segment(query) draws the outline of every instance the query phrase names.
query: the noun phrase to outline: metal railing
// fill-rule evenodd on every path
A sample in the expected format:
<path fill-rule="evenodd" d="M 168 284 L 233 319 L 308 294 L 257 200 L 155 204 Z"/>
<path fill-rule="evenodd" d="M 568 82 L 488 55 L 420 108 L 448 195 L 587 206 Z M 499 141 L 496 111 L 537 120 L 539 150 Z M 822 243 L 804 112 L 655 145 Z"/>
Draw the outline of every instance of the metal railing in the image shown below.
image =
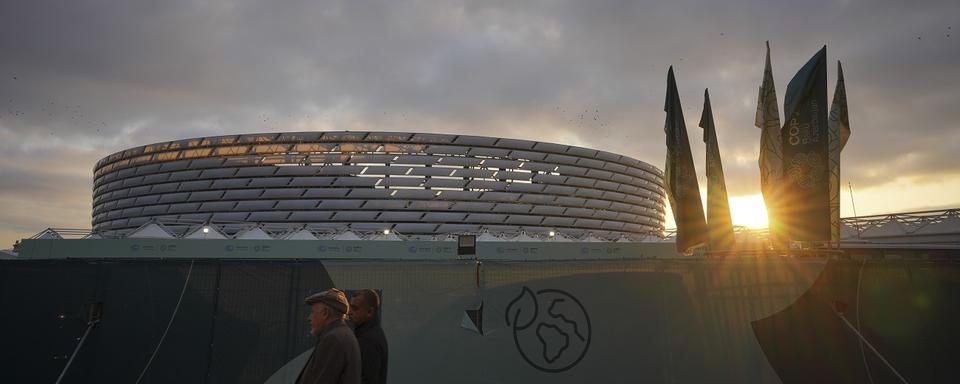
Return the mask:
<path fill-rule="evenodd" d="M 956 236 L 956 241 L 960 242 L 960 208 L 953 208 L 949 209 L 934 210 L 850 217 L 841 219 L 841 225 L 847 229 L 846 236 L 840 236 L 845 239 L 869 239 L 907 237 L 936 236 Z"/>

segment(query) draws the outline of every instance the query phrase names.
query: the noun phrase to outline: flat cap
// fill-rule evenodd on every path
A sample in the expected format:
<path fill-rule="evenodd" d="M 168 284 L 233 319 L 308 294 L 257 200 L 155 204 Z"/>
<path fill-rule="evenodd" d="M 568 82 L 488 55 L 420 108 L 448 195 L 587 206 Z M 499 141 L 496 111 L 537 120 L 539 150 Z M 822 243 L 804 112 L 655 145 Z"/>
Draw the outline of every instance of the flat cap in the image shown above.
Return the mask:
<path fill-rule="evenodd" d="M 333 288 L 311 295 L 305 298 L 305 304 L 310 305 L 317 303 L 322 303 L 344 314 L 348 313 L 349 309 L 349 304 L 344 293 L 338 289 Z"/>

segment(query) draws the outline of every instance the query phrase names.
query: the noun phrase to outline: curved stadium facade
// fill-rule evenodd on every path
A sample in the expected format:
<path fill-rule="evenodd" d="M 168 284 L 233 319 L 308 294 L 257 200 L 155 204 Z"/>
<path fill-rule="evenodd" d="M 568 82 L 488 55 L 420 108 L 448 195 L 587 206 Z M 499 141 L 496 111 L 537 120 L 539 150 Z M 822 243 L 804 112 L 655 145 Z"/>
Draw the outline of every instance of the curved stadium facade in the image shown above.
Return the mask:
<path fill-rule="evenodd" d="M 573 238 L 592 236 L 602 239 L 637 239 L 664 230 L 664 194 L 662 172 L 650 165 L 630 157 L 593 149 L 542 142 L 478 136 L 387 132 L 299 132 L 234 135 L 188 139 L 152 144 L 121 151 L 99 160 L 94 170 L 93 229 L 99 233 L 128 233 L 150 222 L 180 225 L 215 224 L 227 233 L 254 225 L 293 230 L 304 228 L 316 233 L 334 233 L 338 231 L 372 232 L 388 229 L 404 235 L 433 235 L 489 232 L 543 234 L 553 231 Z"/>

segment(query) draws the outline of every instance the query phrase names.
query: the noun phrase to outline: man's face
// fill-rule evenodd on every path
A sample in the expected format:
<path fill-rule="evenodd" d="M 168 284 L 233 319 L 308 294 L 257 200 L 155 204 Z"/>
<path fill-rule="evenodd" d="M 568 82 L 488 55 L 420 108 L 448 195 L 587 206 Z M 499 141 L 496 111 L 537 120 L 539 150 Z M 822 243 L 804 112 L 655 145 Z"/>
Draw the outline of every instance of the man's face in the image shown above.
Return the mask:
<path fill-rule="evenodd" d="M 323 325 L 327 322 L 328 318 L 328 314 L 323 304 L 318 303 L 314 303 L 311 307 L 311 311 L 308 317 L 311 327 L 311 334 L 316 337 Z"/>
<path fill-rule="evenodd" d="M 351 297 L 350 304 L 350 318 L 353 323 L 358 326 L 362 325 L 371 319 L 374 315 L 372 306 L 368 306 L 365 302 L 363 296 L 359 295 L 355 295 Z"/>

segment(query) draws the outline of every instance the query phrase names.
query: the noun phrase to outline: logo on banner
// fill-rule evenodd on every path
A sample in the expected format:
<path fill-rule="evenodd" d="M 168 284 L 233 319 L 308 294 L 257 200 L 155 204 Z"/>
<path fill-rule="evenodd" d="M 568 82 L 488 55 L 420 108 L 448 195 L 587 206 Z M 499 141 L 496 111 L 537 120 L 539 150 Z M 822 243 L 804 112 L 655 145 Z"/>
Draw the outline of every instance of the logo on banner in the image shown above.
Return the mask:
<path fill-rule="evenodd" d="M 589 317 L 581 302 L 569 293 L 558 289 L 545 289 L 535 292 L 524 286 L 518 296 L 511 301 L 506 310 L 506 324 L 512 328 L 516 348 L 525 361 L 538 370 L 555 373 L 565 371 L 577 365 L 587 353 L 591 338 L 591 326 Z"/>
<path fill-rule="evenodd" d="M 823 173 L 825 169 L 825 164 L 819 155 L 815 152 L 799 153 L 792 160 L 787 171 L 787 175 L 794 184 L 801 187 L 809 189 L 814 187 L 823 183 Z"/>

